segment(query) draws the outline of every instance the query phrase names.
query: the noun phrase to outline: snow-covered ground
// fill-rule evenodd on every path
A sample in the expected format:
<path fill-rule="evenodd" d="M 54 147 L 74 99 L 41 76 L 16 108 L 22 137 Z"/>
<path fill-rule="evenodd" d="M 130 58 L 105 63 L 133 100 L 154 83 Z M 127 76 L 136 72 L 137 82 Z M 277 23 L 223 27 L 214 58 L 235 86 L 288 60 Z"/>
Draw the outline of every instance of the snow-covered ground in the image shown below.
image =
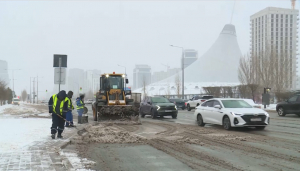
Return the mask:
<path fill-rule="evenodd" d="M 278 104 L 269 104 L 271 105 L 267 105 L 265 110 L 269 110 L 276 111 L 276 105 Z M 261 109 L 264 109 L 264 105 L 261 105 Z"/>
<path fill-rule="evenodd" d="M 25 150 L 27 149 L 22 149 L 31 143 L 35 141 L 45 141 L 49 139 L 50 131 L 51 119 L 37 118 L 0 118 L 0 128 L 1 132 L 0 141 L 0 151 L 2 152 L 6 152 L 18 150 Z"/>

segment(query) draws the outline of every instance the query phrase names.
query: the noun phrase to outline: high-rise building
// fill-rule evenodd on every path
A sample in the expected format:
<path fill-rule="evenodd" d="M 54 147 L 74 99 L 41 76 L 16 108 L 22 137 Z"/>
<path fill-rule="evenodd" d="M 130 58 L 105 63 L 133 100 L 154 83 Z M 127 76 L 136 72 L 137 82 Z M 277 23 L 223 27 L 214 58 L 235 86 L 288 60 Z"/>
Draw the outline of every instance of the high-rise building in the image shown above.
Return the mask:
<path fill-rule="evenodd" d="M 190 65 L 195 62 L 198 58 L 198 52 L 195 50 L 191 49 L 188 49 L 184 50 L 184 68 L 188 67 Z"/>
<path fill-rule="evenodd" d="M 181 71 L 181 68 L 173 68 L 169 69 L 169 67 L 167 71 L 153 72 L 152 77 L 151 83 L 159 82 L 160 81 L 165 79 L 178 73 Z"/>
<path fill-rule="evenodd" d="M 84 70 L 80 69 L 74 68 L 73 69 L 69 69 L 68 72 L 67 83 L 68 91 L 70 90 L 74 92 L 74 96 L 78 96 L 79 93 L 85 93 L 85 91 L 83 89 L 85 82 L 84 75 Z M 82 89 L 83 90 L 80 90 L 80 86 Z"/>
<path fill-rule="evenodd" d="M 133 89 L 141 88 L 142 87 L 145 85 L 147 85 L 151 83 L 151 67 L 147 65 L 136 65 L 133 71 Z"/>
<path fill-rule="evenodd" d="M 250 17 L 251 35 L 251 45 L 250 49 L 252 60 L 252 62 L 262 61 L 261 60 L 265 52 L 269 51 L 274 54 L 275 62 L 276 67 L 279 72 L 284 71 L 286 80 L 285 81 L 288 88 L 295 88 L 297 83 L 296 82 L 297 78 L 296 73 L 297 63 L 297 59 L 296 57 L 298 48 L 297 46 L 298 40 L 297 31 L 298 27 L 297 25 L 299 20 L 298 16 L 299 14 L 299 10 L 270 7 L 268 7 L 254 14 Z"/>
<path fill-rule="evenodd" d="M 87 70 L 86 72 L 85 70 L 84 77 L 84 88 L 83 88 L 85 92 L 91 91 L 95 93 L 95 92 L 99 90 L 100 86 L 100 82 L 101 72 L 100 70 Z"/>
<path fill-rule="evenodd" d="M 7 69 L 8 69 L 8 66 L 6 61 L 0 60 L 0 81 L 4 81 L 5 82 L 8 87 L 9 85 L 9 77 Z"/>

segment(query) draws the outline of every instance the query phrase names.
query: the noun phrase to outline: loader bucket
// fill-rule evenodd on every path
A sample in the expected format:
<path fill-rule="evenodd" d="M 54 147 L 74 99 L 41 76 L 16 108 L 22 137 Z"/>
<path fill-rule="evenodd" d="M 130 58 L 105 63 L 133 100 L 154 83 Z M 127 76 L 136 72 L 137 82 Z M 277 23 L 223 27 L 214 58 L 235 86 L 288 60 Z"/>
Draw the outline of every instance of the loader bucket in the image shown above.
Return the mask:
<path fill-rule="evenodd" d="M 132 118 L 138 118 L 139 115 L 138 108 L 134 106 L 128 105 L 115 105 L 111 106 L 101 106 L 98 111 L 98 121 L 105 120 L 132 120 Z"/>

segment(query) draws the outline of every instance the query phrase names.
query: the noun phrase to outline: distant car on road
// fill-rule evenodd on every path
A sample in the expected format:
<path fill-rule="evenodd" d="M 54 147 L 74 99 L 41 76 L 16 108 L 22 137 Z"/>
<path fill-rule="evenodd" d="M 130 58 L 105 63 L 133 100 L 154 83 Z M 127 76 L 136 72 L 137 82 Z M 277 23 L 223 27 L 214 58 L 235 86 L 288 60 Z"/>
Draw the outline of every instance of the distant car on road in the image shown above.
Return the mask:
<path fill-rule="evenodd" d="M 86 104 L 92 104 L 93 102 L 93 100 L 91 99 L 87 99 L 87 100 L 83 102 Z"/>
<path fill-rule="evenodd" d="M 182 99 L 176 98 L 172 98 L 174 99 L 169 99 L 170 102 L 174 103 L 177 107 L 177 109 L 181 108 L 183 111 L 185 108 L 185 101 Z"/>
<path fill-rule="evenodd" d="M 187 102 L 186 101 L 186 106 L 188 111 L 191 111 L 191 109 L 194 109 L 202 103 L 209 99 L 213 98 L 213 96 L 211 95 L 206 95 L 202 96 L 195 96 Z"/>
<path fill-rule="evenodd" d="M 279 116 L 285 116 L 287 114 L 295 114 L 299 116 L 300 116 L 300 94 L 295 94 L 297 95 L 294 95 L 287 100 L 283 101 L 284 102 L 279 102 L 276 106 L 276 110 Z"/>
<path fill-rule="evenodd" d="M 14 98 L 12 101 L 12 104 L 15 105 L 20 105 L 20 100 L 18 98 Z"/>
<path fill-rule="evenodd" d="M 194 115 L 195 119 L 199 126 L 204 126 L 208 123 L 211 124 L 215 124 L 222 125 L 227 131 L 233 127 L 255 127 L 261 130 L 265 128 L 270 122 L 270 118 L 268 113 L 261 109 L 255 108 L 250 105 L 242 99 L 222 98 L 211 99 L 206 101 L 196 108 Z"/>
<path fill-rule="evenodd" d="M 173 120 L 177 118 L 178 111 L 176 105 L 168 100 L 167 98 L 163 97 L 157 97 L 147 96 L 141 103 L 140 109 L 140 113 L 141 117 L 145 117 L 145 115 L 151 115 L 153 120 L 155 118 L 158 116 L 162 116 L 160 117 L 167 116 L 172 116 Z"/>

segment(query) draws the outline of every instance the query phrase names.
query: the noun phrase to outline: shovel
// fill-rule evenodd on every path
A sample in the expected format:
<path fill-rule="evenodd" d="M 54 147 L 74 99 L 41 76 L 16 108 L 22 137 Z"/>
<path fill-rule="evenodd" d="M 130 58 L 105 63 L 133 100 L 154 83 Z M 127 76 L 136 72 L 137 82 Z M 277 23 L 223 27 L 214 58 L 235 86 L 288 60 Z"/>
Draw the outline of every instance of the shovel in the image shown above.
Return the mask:
<path fill-rule="evenodd" d="M 81 130 L 76 127 L 73 127 L 78 130 L 77 133 L 80 137 L 81 136 L 86 132 L 87 132 L 86 128 L 85 128 Z M 60 115 L 55 113 L 55 114 L 61 118 L 65 121 L 69 123 L 71 125 L 72 125 L 70 121 L 68 121 Z"/>

